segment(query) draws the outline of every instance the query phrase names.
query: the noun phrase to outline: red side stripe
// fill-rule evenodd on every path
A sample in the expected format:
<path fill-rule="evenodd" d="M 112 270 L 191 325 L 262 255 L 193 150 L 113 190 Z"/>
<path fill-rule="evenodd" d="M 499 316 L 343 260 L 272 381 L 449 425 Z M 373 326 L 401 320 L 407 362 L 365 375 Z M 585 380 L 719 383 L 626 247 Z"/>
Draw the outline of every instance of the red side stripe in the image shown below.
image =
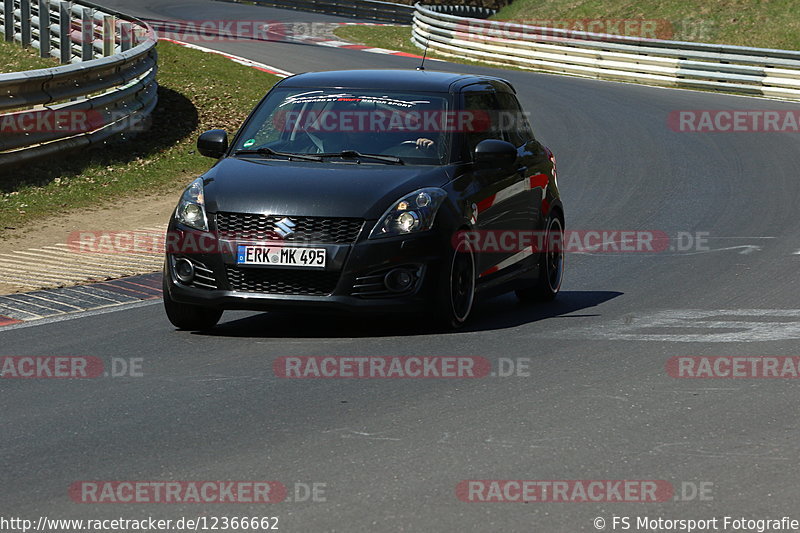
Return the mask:
<path fill-rule="evenodd" d="M 498 271 L 499 269 L 499 267 L 497 266 L 493 266 L 481 274 L 480 275 L 479 277 L 483 277 L 494 273 Z"/>
<path fill-rule="evenodd" d="M 495 200 L 496 194 L 486 198 L 478 203 L 477 206 L 478 213 L 484 211 L 493 205 Z"/>
<path fill-rule="evenodd" d="M 530 187 L 533 188 L 539 187 L 546 188 L 549 182 L 549 177 L 545 174 L 537 174 L 529 177 Z"/>

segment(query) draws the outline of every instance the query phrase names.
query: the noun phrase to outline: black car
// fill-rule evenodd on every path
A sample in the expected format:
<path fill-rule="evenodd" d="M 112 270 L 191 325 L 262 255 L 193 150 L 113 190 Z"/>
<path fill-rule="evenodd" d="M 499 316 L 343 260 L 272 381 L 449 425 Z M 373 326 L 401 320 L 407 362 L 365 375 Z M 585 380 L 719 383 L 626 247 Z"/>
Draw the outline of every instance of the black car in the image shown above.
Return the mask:
<path fill-rule="evenodd" d="M 536 140 L 509 81 L 492 77 L 427 71 L 361 70 L 301 74 L 281 80 L 261 101 L 229 144 L 226 132 L 214 129 L 199 136 L 198 151 L 219 161 L 185 190 L 169 225 L 164 280 L 164 303 L 169 319 L 177 328 L 199 330 L 214 327 L 225 309 L 272 310 L 283 309 L 418 313 L 433 317 L 452 328 L 466 322 L 476 297 L 514 291 L 522 300 L 550 300 L 557 295 L 562 281 L 564 214 L 557 185 L 553 153 Z"/>

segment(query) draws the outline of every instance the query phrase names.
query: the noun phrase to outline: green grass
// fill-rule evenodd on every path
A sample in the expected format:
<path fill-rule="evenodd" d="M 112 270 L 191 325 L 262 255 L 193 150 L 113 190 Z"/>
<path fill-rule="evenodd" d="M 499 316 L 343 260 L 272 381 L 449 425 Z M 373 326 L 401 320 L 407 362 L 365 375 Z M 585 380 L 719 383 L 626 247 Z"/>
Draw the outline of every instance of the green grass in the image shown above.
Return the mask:
<path fill-rule="evenodd" d="M 6 42 L 2 36 L 0 36 L 0 73 L 6 73 L 54 67 L 60 64 L 55 58 L 40 58 L 38 50 L 31 48 L 22 48 L 20 44 L 13 42 Z"/>
<path fill-rule="evenodd" d="M 37 165 L 28 164 L 0 178 L 0 237 L 36 219 L 64 210 L 98 206 L 127 197 L 142 194 L 170 194 L 210 167 L 213 161 L 196 153 L 195 143 L 198 133 L 211 128 L 223 128 L 232 133 L 239 127 L 252 108 L 279 78 L 235 63 L 220 56 L 204 53 L 163 42 L 158 45 L 159 55 L 159 103 L 153 114 L 149 130 L 130 140 Z"/>
<path fill-rule="evenodd" d="M 493 17 L 499 20 L 519 19 L 552 20 L 598 18 L 623 19 L 665 19 L 671 23 L 675 39 L 747 46 L 799 50 L 800 46 L 800 4 L 794 0 L 565 0 L 515 0 Z"/>
<path fill-rule="evenodd" d="M 514 2 L 500 10 L 493 18 L 497 20 L 534 21 L 541 25 L 543 21 L 564 22 L 573 30 L 575 21 L 590 19 L 631 19 L 660 20 L 656 30 L 656 37 L 679 40 L 739 45 L 743 46 L 800 50 L 800 5 L 796 0 L 530 0 L 514 0 Z M 411 30 L 409 26 L 345 26 L 334 31 L 339 38 L 368 45 L 419 54 L 421 50 L 410 42 Z M 454 62 L 474 64 L 465 60 L 430 54 Z"/>

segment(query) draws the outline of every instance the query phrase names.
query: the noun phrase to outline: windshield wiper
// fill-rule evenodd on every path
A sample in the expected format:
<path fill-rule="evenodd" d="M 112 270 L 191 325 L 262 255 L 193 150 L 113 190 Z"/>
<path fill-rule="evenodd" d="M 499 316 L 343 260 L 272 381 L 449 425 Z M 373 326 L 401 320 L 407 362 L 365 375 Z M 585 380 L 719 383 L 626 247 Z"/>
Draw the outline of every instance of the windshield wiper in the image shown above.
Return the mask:
<path fill-rule="evenodd" d="M 266 147 L 262 147 L 257 149 L 241 149 L 234 152 L 234 155 L 251 154 L 285 157 L 291 159 L 317 162 L 322 161 L 322 158 L 318 155 L 283 152 L 276 151 Z"/>
<path fill-rule="evenodd" d="M 340 152 L 318 154 L 319 157 L 327 158 L 334 157 L 340 157 L 344 159 L 350 159 L 357 158 L 370 159 L 391 164 L 395 164 L 404 165 L 405 163 L 402 159 L 396 156 L 375 154 L 366 154 L 353 150 L 344 150 Z"/>

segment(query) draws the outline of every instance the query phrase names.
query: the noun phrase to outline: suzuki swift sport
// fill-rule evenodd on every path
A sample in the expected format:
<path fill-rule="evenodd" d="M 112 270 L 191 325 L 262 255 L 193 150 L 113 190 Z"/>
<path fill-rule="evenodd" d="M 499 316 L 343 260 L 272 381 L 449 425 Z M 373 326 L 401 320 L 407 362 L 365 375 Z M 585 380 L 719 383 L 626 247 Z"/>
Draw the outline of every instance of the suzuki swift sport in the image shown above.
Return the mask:
<path fill-rule="evenodd" d="M 163 296 L 168 319 L 179 329 L 202 330 L 214 327 L 224 310 L 330 310 L 342 312 L 417 313 L 454 328 L 466 322 L 477 298 L 513 291 L 523 300 L 553 300 L 562 282 L 564 213 L 558 190 L 554 155 L 536 140 L 511 84 L 500 78 L 426 71 L 368 70 L 308 73 L 283 79 L 259 103 L 229 144 L 227 132 L 213 129 L 199 136 L 199 153 L 219 160 L 209 171 L 191 183 L 181 197 L 168 227 Z"/>

